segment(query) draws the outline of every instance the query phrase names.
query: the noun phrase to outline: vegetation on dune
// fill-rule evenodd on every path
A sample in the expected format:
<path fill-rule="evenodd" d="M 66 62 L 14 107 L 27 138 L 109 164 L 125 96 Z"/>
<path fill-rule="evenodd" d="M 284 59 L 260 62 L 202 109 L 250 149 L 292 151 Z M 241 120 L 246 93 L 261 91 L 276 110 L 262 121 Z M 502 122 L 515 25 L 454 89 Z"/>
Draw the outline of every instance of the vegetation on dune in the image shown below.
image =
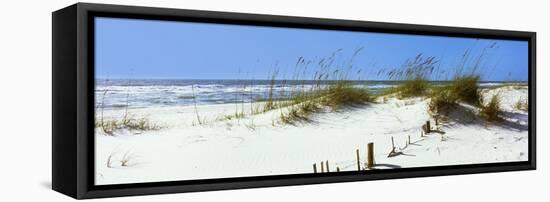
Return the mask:
<path fill-rule="evenodd" d="M 478 84 L 479 80 L 479 76 L 475 75 L 466 75 L 464 76 L 456 76 L 449 84 L 437 87 L 432 88 L 432 91 L 429 96 L 431 99 L 429 105 L 429 110 L 434 113 L 446 113 L 460 102 L 471 104 L 475 106 L 481 106 L 481 95 Z"/>
<path fill-rule="evenodd" d="M 439 62 L 435 57 L 426 57 L 422 54 L 418 54 L 415 58 L 405 61 L 401 68 L 394 69 L 388 72 L 387 75 L 390 80 L 394 80 L 401 81 L 399 85 L 394 88 L 390 89 L 383 94 L 388 94 L 397 93 L 400 98 L 414 97 L 423 96 L 427 94 L 429 89 L 431 86 L 428 80 L 431 76 Z"/>
<path fill-rule="evenodd" d="M 330 85 L 325 91 L 319 92 L 322 96 L 322 102 L 321 100 L 322 105 L 328 106 L 333 109 L 337 109 L 343 106 L 352 105 L 356 105 L 371 101 L 371 97 L 367 89 L 354 87 L 349 81 L 339 81 L 334 84 Z"/>
<path fill-rule="evenodd" d="M 366 81 L 349 75 L 361 75 L 361 70 L 353 67 L 353 61 L 362 48 L 356 50 L 352 57 L 347 60 L 337 60 L 338 50 L 333 52 L 331 56 L 319 59 L 309 60 L 303 57 L 299 57 L 295 65 L 294 73 L 290 77 L 282 76 L 276 64 L 266 81 L 260 81 L 262 85 L 268 86 L 261 96 L 250 92 L 247 85 L 251 88 L 256 80 L 252 79 L 249 84 L 243 84 L 241 92 L 235 94 L 235 113 L 226 115 L 222 114 L 215 120 L 239 120 L 248 116 L 279 110 L 280 123 L 291 124 L 301 121 L 309 121 L 311 115 L 317 112 L 329 110 L 335 111 L 345 107 L 363 105 L 373 100 L 373 95 L 364 87 L 358 87 L 360 83 Z M 377 76 L 386 75 L 389 80 L 397 81 L 398 85 L 383 92 L 377 96 L 396 95 L 399 99 L 414 97 L 424 97 L 429 98 L 428 109 L 434 116 L 446 115 L 462 103 L 470 104 L 479 109 L 479 115 L 489 121 L 497 121 L 501 119 L 500 98 L 495 94 L 487 104 L 483 102 L 479 83 L 481 79 L 480 72 L 485 54 L 486 48 L 480 54 L 470 61 L 470 50 L 466 51 L 455 68 L 440 70 L 440 61 L 435 57 L 418 54 L 413 58 L 406 60 L 400 67 L 392 69 L 380 69 Z M 101 117 L 96 119 L 96 128 L 100 128 L 108 135 L 112 135 L 118 129 L 141 130 L 156 130 L 162 128 L 146 118 L 135 119 L 128 116 L 127 103 L 123 118 L 107 120 L 103 119 L 103 101 L 107 91 L 105 91 L 101 105 Z M 178 96 L 179 99 L 192 99 L 195 118 L 192 125 L 208 123 L 205 117 L 200 114 L 197 105 L 197 98 L 192 84 L 192 96 Z M 528 102 L 520 100 L 512 106 L 517 110 L 528 111 Z M 447 81 L 434 81 L 434 78 Z M 516 86 L 521 89 L 527 86 Z M 251 129 L 254 124 L 251 119 Z"/>
<path fill-rule="evenodd" d="M 355 87 L 348 81 L 342 80 L 344 81 L 338 81 L 331 84 L 325 88 L 314 92 L 307 96 L 299 96 L 291 98 L 291 102 L 296 104 L 289 105 L 286 113 L 282 111 L 280 116 L 282 123 L 293 123 L 297 121 L 305 121 L 309 120 L 309 116 L 313 113 L 323 109 L 337 110 L 343 107 L 347 106 L 362 105 L 372 100 L 369 92 L 365 89 Z"/>
<path fill-rule="evenodd" d="M 105 119 L 100 117 L 98 121 L 96 118 L 95 127 L 100 129 L 107 135 L 114 135 L 115 131 L 123 129 L 143 131 L 153 130 L 157 130 L 161 128 L 159 125 L 152 122 L 147 118 L 133 118 L 127 117 L 120 119 Z"/>
<path fill-rule="evenodd" d="M 452 97 L 458 100 L 476 106 L 480 106 L 481 102 L 481 95 L 478 83 L 479 83 L 480 77 L 481 76 L 472 74 L 470 75 L 464 75 L 455 77 L 447 87 Z"/>
<path fill-rule="evenodd" d="M 373 100 L 373 96 L 366 88 L 355 86 L 362 80 L 358 77 L 352 79 L 352 75 L 361 75 L 361 71 L 353 66 L 354 57 L 363 49 L 356 50 L 351 58 L 343 61 L 336 58 L 340 50 L 334 51 L 330 57 L 310 60 L 300 56 L 296 62 L 294 72 L 291 77 L 281 76 L 277 64 L 265 83 L 268 87 L 263 96 L 255 97 L 247 91 L 247 84 L 244 83 L 240 94 L 235 94 L 235 114 L 217 116 L 216 120 L 239 120 L 248 116 L 264 113 L 275 110 L 280 110 L 280 123 L 294 123 L 298 121 L 308 121 L 312 114 L 324 110 L 337 110 L 347 106 L 353 106 L 365 104 Z M 395 94 L 398 98 L 419 97 L 425 97 L 430 98 L 428 110 L 436 115 L 444 115 L 451 111 L 460 103 L 470 104 L 480 109 L 480 115 L 490 120 L 497 120 L 500 112 L 498 105 L 500 101 L 498 97 L 493 97 L 487 105 L 483 105 L 481 93 L 479 86 L 480 76 L 479 70 L 485 53 L 485 48 L 482 53 L 473 60 L 470 60 L 470 50 L 466 51 L 458 65 L 452 70 L 440 70 L 440 61 L 435 57 L 419 54 L 412 58 L 405 61 L 401 67 L 392 69 L 381 69 L 378 74 L 386 75 L 389 80 L 399 81 L 398 85 L 384 92 L 380 96 Z M 146 119 L 127 119 L 126 117 L 121 120 L 104 121 L 101 117 L 101 124 L 96 124 L 108 134 L 115 130 L 125 128 L 139 130 L 151 130 L 160 128 Z M 193 95 L 179 98 L 184 99 L 193 99 L 196 118 L 193 123 L 203 124 L 207 122 L 198 112 L 195 94 L 192 85 Z M 431 84 L 433 78 L 443 79 L 448 78 L 448 74 L 453 71 L 455 76 L 449 81 L 443 84 Z M 527 104 L 519 101 L 514 107 L 519 110 L 527 110 Z M 250 87 L 254 86 L 254 80 L 251 80 Z M 447 72 L 447 76 L 441 75 Z"/>
<path fill-rule="evenodd" d="M 297 104 L 290 107 L 288 109 L 286 112 L 281 112 L 280 117 L 281 122 L 287 124 L 292 124 L 298 121 L 309 121 L 309 117 L 312 113 L 317 111 L 319 108 L 315 103 L 309 102 L 305 102 L 303 103 Z"/>
<path fill-rule="evenodd" d="M 276 79 L 278 75 L 278 69 L 275 69 L 273 73 L 271 75 L 270 83 L 268 93 L 268 97 L 266 101 L 266 103 L 264 107 L 264 111 L 268 111 L 276 108 L 276 107 L 274 103 L 274 90 Z"/>
<path fill-rule="evenodd" d="M 439 88 L 434 88 L 430 96 L 430 101 L 428 105 L 428 107 L 429 111 L 435 114 L 440 115 L 444 115 L 451 111 L 458 104 L 457 101 L 457 97 L 446 87 L 441 87 Z"/>
<path fill-rule="evenodd" d="M 495 47 L 495 43 L 491 45 L 483 48 L 479 55 L 472 57 L 471 50 L 466 50 L 455 68 L 453 69 L 454 75 L 448 84 L 441 86 L 430 95 L 431 100 L 430 107 L 430 111 L 440 111 L 448 109 L 459 102 L 470 104 L 477 107 L 482 107 L 482 100 L 479 84 L 482 67 L 484 64 L 484 59 L 488 50 Z"/>
<path fill-rule="evenodd" d="M 493 122 L 502 120 L 501 119 L 501 117 L 502 111 L 500 107 L 500 98 L 497 94 L 492 96 L 491 100 L 485 105 L 480 108 L 480 115 L 488 121 Z"/>
<path fill-rule="evenodd" d="M 139 118 L 135 118 L 130 114 L 128 110 L 129 102 L 129 93 L 127 93 L 125 107 L 123 115 L 121 118 L 112 118 L 106 119 L 104 116 L 105 103 L 105 99 L 109 90 L 105 89 L 102 95 L 101 101 L 96 108 L 97 112 L 99 108 L 99 117 L 95 117 L 95 128 L 100 129 L 104 132 L 105 135 L 113 135 L 118 130 L 124 129 L 133 130 L 145 131 L 150 130 L 157 130 L 161 128 L 158 124 L 154 123 L 145 117 Z"/>
<path fill-rule="evenodd" d="M 427 80 L 423 79 L 425 78 L 418 77 L 416 79 L 410 80 L 405 81 L 397 87 L 396 91 L 400 93 L 399 94 L 401 98 L 412 97 L 422 96 L 426 94 L 428 89 L 429 89 L 430 85 Z"/>
<path fill-rule="evenodd" d="M 459 102 L 468 103 L 473 105 L 479 108 L 479 115 L 487 121 L 493 122 L 501 120 L 502 110 L 500 106 L 501 101 L 499 95 L 493 95 L 488 103 L 484 105 L 482 99 L 480 91 L 478 90 L 477 81 L 480 77 L 472 76 L 467 78 L 454 80 L 448 85 L 437 88 L 431 93 L 429 105 L 428 107 L 429 111 L 437 115 L 446 115 L 456 107 Z"/>
<path fill-rule="evenodd" d="M 518 100 L 514 105 L 513 108 L 520 111 L 528 111 L 528 101 L 523 99 Z"/>
<path fill-rule="evenodd" d="M 298 120 L 307 120 L 312 113 L 327 109 L 335 110 L 344 106 L 363 104 L 373 100 L 373 96 L 366 89 L 356 87 L 348 75 L 359 75 L 360 71 L 353 69 L 352 65 L 353 57 L 348 61 L 348 65 L 341 62 L 335 62 L 334 53 L 333 56 L 316 61 L 311 61 L 299 56 L 296 68 L 291 80 L 278 80 L 279 72 L 277 68 L 269 77 L 269 89 L 262 110 L 251 111 L 251 114 L 266 112 L 277 109 L 281 109 L 281 123 L 291 123 Z M 436 115 L 445 114 L 452 110 L 460 103 L 467 103 L 479 108 L 485 108 L 482 103 L 481 93 L 479 85 L 480 77 L 480 71 L 487 47 L 479 55 L 472 59 L 470 50 L 466 51 L 455 68 L 451 70 L 439 70 L 440 62 L 436 57 L 419 54 L 412 58 L 405 61 L 401 67 L 389 70 L 385 69 L 380 70 L 378 74 L 386 74 L 389 80 L 400 81 L 397 86 L 382 92 L 379 96 L 394 94 L 399 98 L 418 97 L 426 97 L 430 98 L 428 110 Z M 312 80 L 314 84 L 304 85 L 306 79 L 302 76 L 307 75 L 307 67 L 312 64 L 318 65 Z M 456 75 L 443 85 L 430 83 L 434 76 L 441 79 L 448 78 L 448 73 Z M 284 96 L 276 96 L 274 85 L 282 85 L 291 88 L 288 92 L 283 92 Z M 241 113 L 230 118 L 244 118 L 244 113 Z M 301 86 L 295 82 L 302 82 Z M 442 75 L 447 72 L 447 76 Z M 253 104 L 251 100 L 251 110 Z"/>
<path fill-rule="evenodd" d="M 472 58 L 470 50 L 465 51 L 458 65 L 454 70 L 454 77 L 451 81 L 450 85 L 447 86 L 451 94 L 459 101 L 473 105 L 477 107 L 482 107 L 482 99 L 481 92 L 479 86 L 480 76 L 483 69 L 484 63 L 485 58 L 488 50 L 495 47 L 496 44 L 493 44 L 482 49 L 482 51 L 478 55 Z"/>
<path fill-rule="evenodd" d="M 329 57 L 321 59 L 317 61 L 308 60 L 303 57 L 299 57 L 296 63 L 295 70 L 291 80 L 280 79 L 281 86 L 287 85 L 291 89 L 283 93 L 282 99 L 276 100 L 274 94 L 274 89 L 279 71 L 275 70 L 270 77 L 268 95 L 264 105 L 263 112 L 280 109 L 280 121 L 283 123 L 293 123 L 297 121 L 308 121 L 310 115 L 321 110 L 337 110 L 345 106 L 360 105 L 372 100 L 370 95 L 367 89 L 356 87 L 350 77 L 352 73 L 360 74 L 361 70 L 357 70 L 352 66 L 353 59 L 361 50 L 359 48 L 347 62 L 336 65 L 336 52 Z M 308 67 L 313 64 L 317 65 L 316 70 L 311 73 L 312 79 L 305 79 L 309 74 Z"/>

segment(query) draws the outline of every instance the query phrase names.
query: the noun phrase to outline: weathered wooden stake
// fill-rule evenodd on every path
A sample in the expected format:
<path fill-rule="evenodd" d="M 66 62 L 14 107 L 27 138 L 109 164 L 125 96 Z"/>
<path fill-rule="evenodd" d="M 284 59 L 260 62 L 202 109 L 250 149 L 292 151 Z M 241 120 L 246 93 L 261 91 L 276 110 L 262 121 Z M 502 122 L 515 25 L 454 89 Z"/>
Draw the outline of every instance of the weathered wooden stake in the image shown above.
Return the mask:
<path fill-rule="evenodd" d="M 421 128 L 422 128 L 423 133 L 427 133 L 426 128 L 426 124 L 423 124 Z"/>
<path fill-rule="evenodd" d="M 392 143 L 392 153 L 396 152 L 395 151 L 394 139 L 392 135 L 391 139 Z"/>
<path fill-rule="evenodd" d="M 412 143 L 411 142 L 410 135 L 408 135 L 408 144 Z"/>
<path fill-rule="evenodd" d="M 424 133 L 425 132 L 421 131 L 421 137 L 424 137 Z"/>
<path fill-rule="evenodd" d="M 330 172 L 328 159 L 325 163 L 326 167 L 326 171 L 329 172 Z"/>
<path fill-rule="evenodd" d="M 313 166 L 314 173 L 317 173 L 317 170 L 316 163 L 314 163 Z"/>
<path fill-rule="evenodd" d="M 426 123 L 426 129 L 427 133 L 431 132 L 430 120 L 429 122 L 429 119 Z"/>
<path fill-rule="evenodd" d="M 357 165 L 358 171 L 361 171 L 360 162 L 359 149 L 356 149 L 356 155 Z"/>
<path fill-rule="evenodd" d="M 367 166 L 369 169 L 373 167 L 374 165 L 374 143 L 369 143 L 368 146 L 368 155 Z"/>
<path fill-rule="evenodd" d="M 322 160 L 320 166 L 321 164 L 321 173 L 324 173 L 324 163 Z"/>
<path fill-rule="evenodd" d="M 340 168 L 339 167 L 336 168 L 338 173 L 339 171 L 340 173 Z"/>

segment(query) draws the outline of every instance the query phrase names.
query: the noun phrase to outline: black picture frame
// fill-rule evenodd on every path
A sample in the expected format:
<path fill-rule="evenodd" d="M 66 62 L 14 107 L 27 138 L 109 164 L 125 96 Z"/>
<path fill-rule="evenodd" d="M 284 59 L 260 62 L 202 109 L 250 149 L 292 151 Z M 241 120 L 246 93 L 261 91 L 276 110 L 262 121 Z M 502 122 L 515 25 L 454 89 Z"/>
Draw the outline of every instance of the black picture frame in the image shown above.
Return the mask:
<path fill-rule="evenodd" d="M 53 25 L 52 30 L 52 86 L 53 90 L 52 111 L 53 115 L 52 130 L 52 189 L 77 199 L 203 191 L 326 183 L 403 178 L 527 170 L 536 170 L 536 32 L 528 32 L 435 26 L 327 19 L 205 11 L 160 8 L 78 3 L 54 12 L 52 16 Z M 528 95 L 529 111 L 528 115 L 529 125 L 529 160 L 525 162 L 497 163 L 410 168 L 386 170 L 374 170 L 367 173 L 356 171 L 333 173 L 284 175 L 165 182 L 109 185 L 93 185 L 94 163 L 94 37 L 93 18 L 97 16 L 216 23 L 286 27 L 310 28 L 336 30 L 361 31 L 423 35 L 466 37 L 523 40 L 529 43 L 529 91 Z"/>

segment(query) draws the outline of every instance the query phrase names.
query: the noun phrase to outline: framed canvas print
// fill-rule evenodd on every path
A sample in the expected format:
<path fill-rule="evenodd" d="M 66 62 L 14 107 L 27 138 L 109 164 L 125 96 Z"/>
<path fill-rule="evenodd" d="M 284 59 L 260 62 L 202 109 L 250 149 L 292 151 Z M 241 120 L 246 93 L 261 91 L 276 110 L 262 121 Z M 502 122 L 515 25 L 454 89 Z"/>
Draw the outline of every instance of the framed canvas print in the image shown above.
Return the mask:
<path fill-rule="evenodd" d="M 53 189 L 75 198 L 89 198 L 324 183 L 459 174 L 527 170 L 535 169 L 535 95 L 536 36 L 534 32 L 509 31 L 372 22 L 203 11 L 79 3 L 53 13 Z"/>

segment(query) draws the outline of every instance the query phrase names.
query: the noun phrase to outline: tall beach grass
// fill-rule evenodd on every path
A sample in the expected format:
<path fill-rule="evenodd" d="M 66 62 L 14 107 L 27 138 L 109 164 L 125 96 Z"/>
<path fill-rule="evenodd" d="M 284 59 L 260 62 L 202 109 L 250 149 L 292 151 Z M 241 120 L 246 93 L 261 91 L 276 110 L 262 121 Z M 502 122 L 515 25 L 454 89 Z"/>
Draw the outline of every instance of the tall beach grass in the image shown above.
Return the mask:
<path fill-rule="evenodd" d="M 337 53 L 342 50 L 337 50 L 328 57 L 315 60 L 309 60 L 304 57 L 299 57 L 295 63 L 294 72 L 287 78 L 282 76 L 277 66 L 271 72 L 268 77 L 268 86 L 265 99 L 254 100 L 250 99 L 250 113 L 246 113 L 241 109 L 240 111 L 237 106 L 235 115 L 223 115 L 221 119 L 228 120 L 244 118 L 247 115 L 255 115 L 268 112 L 275 110 L 279 110 L 280 123 L 294 123 L 298 121 L 305 121 L 309 120 L 310 115 L 321 110 L 338 110 L 345 106 L 360 105 L 372 100 L 370 94 L 366 88 L 354 86 L 354 82 L 358 80 L 353 80 L 350 75 L 357 74 L 361 71 L 355 68 L 352 61 L 359 53 L 363 49 L 357 49 L 354 53 L 351 58 L 346 61 L 337 61 Z M 276 86 L 289 90 L 282 90 L 282 92 L 276 92 Z M 244 103 L 244 95 L 242 99 Z"/>
<path fill-rule="evenodd" d="M 390 80 L 395 80 L 400 81 L 399 85 L 391 89 L 384 94 L 391 94 L 395 93 L 401 98 L 414 97 L 423 96 L 427 94 L 429 89 L 431 86 L 428 80 L 429 80 L 439 62 L 435 57 L 431 56 L 425 56 L 422 54 L 417 54 L 414 58 L 406 60 L 400 68 L 396 68 L 389 71 L 387 75 Z"/>

